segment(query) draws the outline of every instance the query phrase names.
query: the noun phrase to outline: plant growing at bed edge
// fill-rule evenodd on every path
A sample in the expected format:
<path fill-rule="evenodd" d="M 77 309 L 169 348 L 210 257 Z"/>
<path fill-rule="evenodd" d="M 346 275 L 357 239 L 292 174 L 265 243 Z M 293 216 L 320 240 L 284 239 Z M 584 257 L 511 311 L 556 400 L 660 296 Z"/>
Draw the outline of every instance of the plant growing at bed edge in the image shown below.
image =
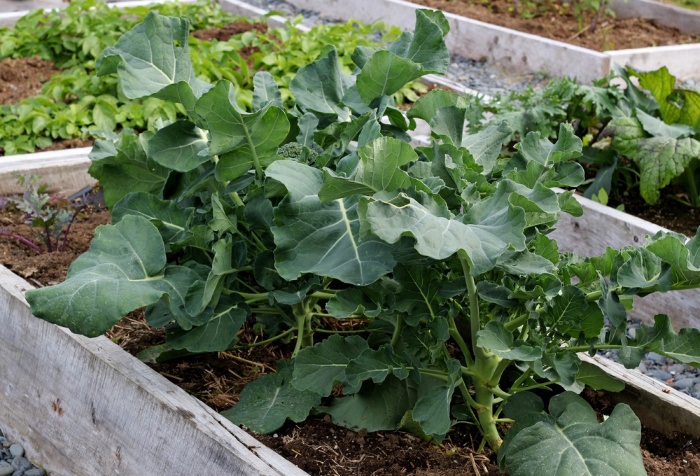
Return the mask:
<path fill-rule="evenodd" d="M 512 476 L 577 467 L 584 474 L 644 474 L 639 446 L 640 422 L 627 406 L 621 405 L 600 425 L 592 409 L 577 394 L 585 385 L 617 391 L 623 385 L 577 357 L 577 352 L 619 348 L 621 362 L 633 368 L 649 349 L 690 365 L 700 365 L 700 330 L 673 331 L 666 315 L 657 316 L 655 327 L 641 327 L 633 340 L 624 335 L 631 296 L 700 286 L 700 239 L 659 232 L 639 248 L 608 249 L 604 256 L 586 259 L 559 252 L 556 242 L 547 236 L 562 212 L 582 213 L 571 191 L 557 195 L 550 187 L 574 187 L 585 179 L 581 166 L 570 160 L 581 154 L 581 141 L 563 124 L 555 144 L 535 133 L 526 136 L 510 156 L 502 155 L 502 145 L 512 134 L 505 124 L 490 126 L 471 136 L 463 132 L 468 121 L 478 119 L 466 98 L 438 89 L 421 98 L 406 115 L 392 106 L 392 95 L 406 83 L 428 73 L 445 73 L 450 56 L 443 39 L 450 27 L 440 12 L 417 10 L 415 33 L 404 33 L 385 49 L 358 47 L 353 56 L 357 68 L 351 76 L 341 73 L 333 46 L 299 72 L 289 86 L 297 106 L 284 111 L 277 86 L 266 72 L 256 74 L 252 113 L 237 104 L 235 88 L 225 79 L 213 85 L 194 78 L 187 48 L 188 21 L 152 14 L 99 56 L 97 74 L 117 74 L 125 95 L 132 98 L 152 96 L 182 104 L 190 117 L 137 136 L 127 130 L 95 143 L 90 172 L 101 181 L 114 224 L 97 228 L 91 249 L 72 264 L 66 282 L 26 293 L 35 315 L 90 337 L 102 334 L 127 313 L 144 305 L 149 324 L 167 327 L 167 343 L 150 351 L 150 358 L 235 348 L 237 331 L 249 317 L 264 326 L 268 341 L 296 338 L 292 360 L 278 362 L 277 372 L 247 385 L 237 405 L 223 414 L 258 432 L 272 432 L 289 419 L 300 422 L 312 411 L 328 413 L 337 424 L 374 431 L 405 428 L 426 439 L 442 440 L 454 425 L 466 422 L 476 425 Z M 431 123 L 432 146 L 412 148 L 408 134 L 418 117 Z M 366 323 L 350 336 L 323 327 L 324 321 L 362 317 Z M 533 390 L 566 389 L 545 404 Z M 344 396 L 320 405 L 338 383 Z M 515 422 L 504 438 L 499 423 Z"/>

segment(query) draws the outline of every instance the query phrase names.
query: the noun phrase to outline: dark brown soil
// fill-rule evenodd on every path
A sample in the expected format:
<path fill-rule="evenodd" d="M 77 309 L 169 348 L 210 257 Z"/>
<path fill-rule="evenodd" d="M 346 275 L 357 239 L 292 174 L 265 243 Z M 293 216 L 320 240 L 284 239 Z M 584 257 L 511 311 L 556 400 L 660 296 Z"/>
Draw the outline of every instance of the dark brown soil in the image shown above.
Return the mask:
<path fill-rule="evenodd" d="M 87 209 L 85 213 L 81 213 L 71 227 L 63 252 L 47 253 L 47 246 L 42 241 L 39 235 L 39 229 L 24 224 L 24 214 L 8 207 L 5 211 L 0 211 L 0 231 L 4 230 L 21 236 L 31 241 L 42 250 L 44 254 L 39 254 L 27 245 L 12 237 L 0 235 L 0 263 L 38 287 L 55 284 L 64 280 L 68 267 L 74 260 L 88 249 L 94 230 L 98 225 L 109 223 L 109 213 L 104 211 L 100 212 L 93 209 Z"/>
<path fill-rule="evenodd" d="M 215 28 L 204 30 L 199 30 L 192 33 L 192 36 L 204 41 L 211 41 L 215 39 L 221 42 L 225 42 L 233 36 L 250 31 L 257 31 L 261 33 L 266 33 L 268 28 L 267 24 L 263 23 L 251 23 L 244 21 L 236 21 L 219 28 Z"/>
<path fill-rule="evenodd" d="M 593 13 L 584 14 L 581 23 L 569 9 L 558 14 L 558 5 L 554 2 L 536 2 L 541 5 L 549 5 L 548 11 L 534 18 L 525 19 L 512 12 L 513 0 L 409 0 L 414 3 L 458 14 L 473 19 L 564 42 L 599 51 L 694 43 L 699 39 L 697 35 L 688 35 L 650 20 L 635 18 L 620 19 L 602 15 L 595 31 L 585 30 L 591 23 Z M 527 2 L 520 1 L 521 6 Z"/>
<path fill-rule="evenodd" d="M 87 147 L 91 147 L 94 145 L 95 139 L 91 138 L 86 139 L 76 138 L 71 139 L 63 139 L 54 141 L 51 145 L 45 148 L 38 150 L 40 152 L 70 149 Z"/>
<path fill-rule="evenodd" d="M 335 425 L 323 418 L 311 418 L 300 424 L 288 424 L 273 435 L 254 435 L 261 441 L 311 474 L 352 476 L 357 475 L 403 475 L 438 476 L 499 474 L 493 453 L 488 450 L 476 454 L 481 439 L 467 427 L 457 427 L 441 445 L 429 444 L 405 432 L 358 433 Z M 272 345 L 179 359 L 150 366 L 218 411 L 231 407 L 238 401 L 238 394 L 246 383 L 274 369 L 277 360 L 288 357 L 293 344 Z M 69 263 L 88 248 L 94 227 L 109 222 L 109 212 L 89 208 L 74 224 L 65 252 L 39 255 L 30 248 L 7 236 L 0 236 L 0 262 L 37 286 L 54 284 L 64 279 Z M 697 444 L 684 435 L 663 436 L 645 429 L 642 440 L 642 451 L 649 476 L 697 476 L 700 472 L 700 457 Z M 164 330 L 150 328 L 144 321 L 142 310 L 138 310 L 121 320 L 107 335 L 133 355 L 149 347 L 164 342 Z M 0 214 L 0 226 L 34 241 L 36 233 L 23 223 L 23 215 L 7 206 Z M 589 390 L 587 396 L 594 402 L 600 414 L 609 414 L 612 407 L 605 394 Z M 246 324 L 238 336 L 242 344 L 254 342 L 260 338 Z"/>
<path fill-rule="evenodd" d="M 622 205 L 625 212 L 676 232 L 682 233 L 689 237 L 695 236 L 700 224 L 700 209 L 691 207 L 680 202 L 675 198 L 686 199 L 680 190 L 676 193 L 672 186 L 662 191 L 660 201 L 654 207 L 646 204 L 637 189 L 633 189 L 627 196 L 614 195 L 611 199 L 608 206 L 615 207 Z"/>
<path fill-rule="evenodd" d="M 57 68 L 50 62 L 41 59 L 37 56 L 32 58 L 19 58 L 17 59 L 7 58 L 0 60 L 0 104 L 13 104 L 25 99 L 36 95 L 40 93 L 43 83 L 49 80 L 53 74 L 60 73 L 61 70 Z"/>

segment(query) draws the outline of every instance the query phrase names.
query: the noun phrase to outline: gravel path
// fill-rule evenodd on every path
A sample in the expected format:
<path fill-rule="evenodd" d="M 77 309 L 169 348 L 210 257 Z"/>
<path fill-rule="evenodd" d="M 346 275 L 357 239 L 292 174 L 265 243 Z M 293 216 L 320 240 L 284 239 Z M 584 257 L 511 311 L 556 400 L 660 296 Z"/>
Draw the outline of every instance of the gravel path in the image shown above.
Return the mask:
<path fill-rule="evenodd" d="M 37 467 L 27 460 L 24 455 L 24 448 L 19 444 L 8 441 L 0 429 L 0 476 L 43 476 L 47 473 L 41 468 Z"/>

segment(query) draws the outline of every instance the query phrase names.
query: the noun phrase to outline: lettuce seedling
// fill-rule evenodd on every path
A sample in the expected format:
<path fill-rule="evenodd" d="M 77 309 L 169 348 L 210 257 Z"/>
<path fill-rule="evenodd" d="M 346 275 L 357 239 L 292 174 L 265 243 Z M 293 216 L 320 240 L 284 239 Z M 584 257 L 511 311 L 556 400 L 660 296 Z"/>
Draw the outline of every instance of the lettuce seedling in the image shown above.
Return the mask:
<path fill-rule="evenodd" d="M 167 343 L 149 351 L 149 359 L 237 348 L 237 334 L 246 319 L 255 319 L 268 333 L 265 343 L 296 338 L 291 360 L 278 362 L 277 372 L 246 385 L 238 404 L 223 415 L 258 432 L 273 432 L 288 420 L 301 421 L 313 411 L 327 413 L 337 424 L 374 431 L 404 428 L 424 438 L 440 441 L 458 423 L 473 423 L 512 476 L 545 472 L 561 474 L 573 466 L 583 474 L 645 474 L 640 451 L 640 422 L 628 407 L 620 404 L 602 425 L 578 394 L 585 386 L 616 391 L 624 385 L 595 366 L 582 362 L 577 353 L 618 348 L 622 364 L 635 368 L 648 350 L 690 365 L 700 365 L 700 330 L 674 331 L 667 315 L 656 316 L 655 327 L 642 326 L 632 339 L 626 336 L 627 308 L 632 296 L 700 286 L 700 239 L 661 231 L 638 248 L 608 249 L 603 256 L 588 259 L 561 252 L 549 234 L 562 213 L 583 213 L 571 190 L 557 194 L 552 187 L 574 188 L 584 181 L 583 167 L 571 160 L 581 155 L 582 143 L 564 123 L 554 143 L 538 133 L 526 134 L 513 150 L 501 150 L 514 134 L 506 123 L 491 125 L 470 136 L 464 132 L 474 115 L 467 98 L 440 89 L 429 92 L 406 114 L 394 107 L 392 95 L 407 83 L 429 73 L 445 73 L 450 56 L 444 40 L 450 26 L 441 12 L 417 9 L 415 33 L 406 32 L 385 48 L 358 47 L 353 55 L 356 68 L 352 75 L 342 72 L 334 46 L 300 70 L 290 84 L 296 107 L 283 110 L 281 93 L 269 72 L 257 72 L 251 111 L 238 104 L 236 87 L 225 79 L 213 85 L 194 77 L 188 50 L 188 20 L 151 14 L 98 57 L 97 74 L 116 74 L 127 98 L 156 97 L 180 104 L 189 117 L 138 135 L 128 130 L 94 144 L 90 173 L 101 181 L 114 223 L 97 228 L 90 250 L 74 262 L 64 283 L 25 293 L 34 315 L 88 336 L 101 335 L 131 310 L 145 306 L 148 324 L 167 328 Z M 419 119 L 430 124 L 432 145 L 413 148 L 409 134 Z M 360 319 L 364 324 L 349 332 L 323 323 L 335 319 Z M 532 390 L 562 390 L 546 404 Z M 326 400 L 340 383 L 343 396 Z M 300 153 L 288 158 L 279 154 L 293 147 Z M 514 423 L 504 439 L 502 423 Z"/>

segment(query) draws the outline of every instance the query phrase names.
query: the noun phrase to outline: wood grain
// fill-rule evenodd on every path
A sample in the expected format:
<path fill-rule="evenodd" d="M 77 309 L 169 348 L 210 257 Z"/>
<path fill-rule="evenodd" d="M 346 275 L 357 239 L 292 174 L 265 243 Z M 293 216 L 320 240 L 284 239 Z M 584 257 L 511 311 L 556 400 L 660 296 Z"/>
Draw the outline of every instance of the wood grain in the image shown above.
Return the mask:
<path fill-rule="evenodd" d="M 91 339 L 75 335 L 65 329 L 33 317 L 22 293 L 32 286 L 0 265 L 0 408 L 0 422 L 7 437 L 23 443 L 29 456 L 54 475 L 134 475 L 276 475 L 297 476 L 305 473 L 197 400 L 103 337 Z"/>
<path fill-rule="evenodd" d="M 667 230 L 655 224 L 585 198 L 575 195 L 584 210 L 583 216 L 577 218 L 563 212 L 554 232 L 548 235 L 558 241 L 560 251 L 571 251 L 583 256 L 598 256 L 603 254 L 608 246 L 617 249 L 629 245 L 638 246 L 644 243 L 647 235 L 652 236 L 658 232 Z M 648 324 L 653 324 L 653 317 L 658 314 L 668 314 L 675 328 L 690 327 L 700 327 L 700 288 L 666 293 L 656 293 L 642 298 L 635 296 L 633 309 L 629 314 L 633 317 L 638 318 Z"/>
<path fill-rule="evenodd" d="M 626 389 L 619 393 L 607 392 L 613 403 L 626 403 L 633 409 L 644 426 L 665 434 L 676 432 L 683 433 L 694 438 L 700 438 L 700 400 L 693 398 L 635 370 L 630 370 L 615 362 L 598 356 L 592 357 L 583 353 L 578 356 L 584 361 L 589 362 L 601 368 L 610 375 L 616 377 L 625 382 Z"/>

